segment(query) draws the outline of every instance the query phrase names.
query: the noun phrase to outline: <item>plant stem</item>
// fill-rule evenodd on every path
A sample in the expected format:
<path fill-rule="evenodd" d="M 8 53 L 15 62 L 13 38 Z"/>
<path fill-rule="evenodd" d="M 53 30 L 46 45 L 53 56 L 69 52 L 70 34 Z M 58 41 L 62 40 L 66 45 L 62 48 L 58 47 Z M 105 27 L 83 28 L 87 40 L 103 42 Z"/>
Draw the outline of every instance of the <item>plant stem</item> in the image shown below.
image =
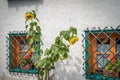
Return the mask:
<path fill-rule="evenodd" d="M 45 80 L 49 80 L 49 70 L 47 70 L 45 76 Z"/>
<path fill-rule="evenodd" d="M 40 70 L 39 68 L 38 76 L 38 80 L 43 80 L 43 76 L 40 75 Z"/>

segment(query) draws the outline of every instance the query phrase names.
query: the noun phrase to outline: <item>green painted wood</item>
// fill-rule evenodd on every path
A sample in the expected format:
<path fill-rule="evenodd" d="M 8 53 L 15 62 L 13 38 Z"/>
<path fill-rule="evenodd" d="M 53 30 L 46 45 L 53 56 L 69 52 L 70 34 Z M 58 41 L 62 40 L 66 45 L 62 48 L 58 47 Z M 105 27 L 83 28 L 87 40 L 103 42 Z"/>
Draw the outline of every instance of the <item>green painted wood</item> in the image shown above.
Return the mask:
<path fill-rule="evenodd" d="M 86 37 L 85 39 L 85 48 L 88 50 L 88 36 L 88 32 L 85 32 L 85 36 Z M 89 67 L 88 62 L 85 63 L 85 69 L 87 74 Z M 85 60 L 89 59 L 88 58 L 88 51 L 87 51 L 85 50 Z M 87 78 L 87 75 L 86 76 Z"/>
<path fill-rule="evenodd" d="M 120 29 L 113 29 L 115 30 L 109 29 L 105 29 L 107 30 L 102 30 L 104 33 L 105 32 L 111 33 L 111 32 L 115 31 L 120 32 Z M 100 33 L 101 31 L 101 30 L 89 30 L 94 33 Z M 88 31 L 88 30 L 84 30 L 85 33 L 90 31 Z"/>
<path fill-rule="evenodd" d="M 28 33 L 9 33 L 9 36 L 16 36 L 21 35 L 19 36 L 24 36 Z"/>
<path fill-rule="evenodd" d="M 17 67 L 9 70 L 11 71 L 9 72 L 14 72 L 21 73 L 25 73 L 34 74 L 32 73 L 37 74 L 38 74 L 38 69 L 36 68 L 28 70 L 25 70 L 21 68 Z"/>
<path fill-rule="evenodd" d="M 87 76 L 86 80 L 92 80 L 90 79 L 101 80 L 120 80 L 120 78 L 117 78 L 105 76 L 102 74 L 91 74 Z"/>
<path fill-rule="evenodd" d="M 7 52 L 9 52 L 8 57 L 9 59 L 8 64 L 9 70 L 10 72 L 10 68 L 12 64 L 11 61 L 11 55 L 12 57 L 10 50 L 11 46 L 10 48 L 11 44 L 10 45 L 11 38 L 9 33 L 8 36 L 9 34 L 8 38 L 9 36 L 8 41 L 9 39 L 8 47 L 9 51 Z"/>

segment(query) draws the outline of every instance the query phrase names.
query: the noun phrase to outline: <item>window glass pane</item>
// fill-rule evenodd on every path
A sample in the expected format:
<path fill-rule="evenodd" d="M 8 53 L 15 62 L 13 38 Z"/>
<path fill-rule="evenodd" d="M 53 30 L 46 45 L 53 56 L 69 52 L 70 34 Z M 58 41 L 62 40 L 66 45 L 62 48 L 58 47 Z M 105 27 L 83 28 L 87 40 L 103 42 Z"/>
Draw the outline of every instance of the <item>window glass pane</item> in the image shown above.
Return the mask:
<path fill-rule="evenodd" d="M 97 59 L 98 63 L 98 68 L 103 68 L 106 64 L 106 58 L 104 57 L 108 54 L 103 55 L 105 54 L 98 54 L 98 61 Z"/>
<path fill-rule="evenodd" d="M 110 39 L 107 39 L 103 38 L 105 39 L 102 38 L 98 40 L 97 41 L 97 51 L 100 52 L 110 52 L 109 48 L 110 50 Z"/>
<path fill-rule="evenodd" d="M 103 59 L 102 55 L 98 55 L 98 68 L 102 68 L 103 64 Z"/>
<path fill-rule="evenodd" d="M 27 40 L 21 40 L 20 43 L 21 50 L 27 50 L 28 48 L 28 44 Z"/>

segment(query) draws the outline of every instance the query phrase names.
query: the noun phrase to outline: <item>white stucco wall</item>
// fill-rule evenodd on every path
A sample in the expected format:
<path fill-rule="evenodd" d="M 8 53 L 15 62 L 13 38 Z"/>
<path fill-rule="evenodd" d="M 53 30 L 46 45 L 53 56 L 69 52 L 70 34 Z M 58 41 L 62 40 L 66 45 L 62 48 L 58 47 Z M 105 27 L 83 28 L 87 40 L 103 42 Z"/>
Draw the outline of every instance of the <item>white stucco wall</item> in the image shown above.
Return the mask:
<path fill-rule="evenodd" d="M 120 23 L 120 9 L 119 11 L 120 5 L 120 0 L 41 0 L 40 2 L 36 2 L 32 3 L 32 2 L 14 3 L 10 4 L 7 0 L 0 0 L 0 69 L 2 69 L 2 71 L 0 73 L 3 72 L 4 76 L 8 76 L 11 77 L 11 76 L 6 68 L 7 64 L 6 66 L 6 37 L 8 32 L 11 31 L 20 31 L 25 30 L 24 18 L 24 14 L 26 11 L 35 10 L 40 20 L 40 24 L 42 29 L 43 35 L 42 37 L 43 39 L 44 44 L 43 49 L 50 46 L 54 41 L 55 37 L 59 34 L 60 31 L 64 29 L 68 29 L 71 26 L 75 26 L 78 30 L 79 41 L 74 45 L 70 47 L 69 59 L 68 59 L 64 61 L 60 61 L 58 64 L 57 62 L 56 68 L 54 71 L 55 75 L 54 80 L 84 80 L 84 76 L 83 78 L 82 75 L 84 72 L 82 69 L 82 64 L 83 62 L 82 55 L 83 57 L 82 52 L 83 48 L 82 47 L 82 41 L 83 37 L 80 35 L 85 33 L 82 31 L 86 29 L 86 28 L 99 27 L 103 28 L 103 27 L 107 26 L 111 26 L 115 27 L 119 25 Z M 38 79 L 28 78 L 25 80 L 36 80 Z"/>

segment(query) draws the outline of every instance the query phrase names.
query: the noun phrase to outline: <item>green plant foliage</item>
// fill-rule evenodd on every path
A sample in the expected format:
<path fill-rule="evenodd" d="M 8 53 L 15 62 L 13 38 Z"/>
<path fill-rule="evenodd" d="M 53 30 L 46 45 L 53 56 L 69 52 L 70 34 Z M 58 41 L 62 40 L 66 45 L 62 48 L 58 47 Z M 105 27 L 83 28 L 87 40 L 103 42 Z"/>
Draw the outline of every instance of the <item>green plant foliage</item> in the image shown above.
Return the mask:
<path fill-rule="evenodd" d="M 109 71 L 113 70 L 117 72 L 120 72 L 120 67 L 119 69 L 120 63 L 120 61 L 116 59 L 115 61 L 111 63 L 112 62 L 107 62 L 107 66 L 106 64 L 105 69 Z"/>
<path fill-rule="evenodd" d="M 77 36 L 77 29 L 71 26 L 70 29 L 61 31 L 59 35 L 55 38 L 55 42 L 49 47 L 51 48 L 48 48 L 44 51 L 41 50 L 42 55 L 41 53 L 41 55 L 42 57 L 35 56 L 33 53 L 32 57 L 33 61 L 35 61 L 34 65 L 35 65 L 36 68 L 39 68 L 39 74 L 38 79 L 41 80 L 42 76 L 45 75 L 46 75 L 46 77 L 48 77 L 47 75 L 49 70 L 51 70 L 51 66 L 52 68 L 53 66 L 57 61 L 67 59 L 68 57 L 69 48 L 71 43 L 72 43 L 72 45 L 76 42 L 78 41 L 78 37 L 74 37 Z M 27 37 L 30 44 L 30 48 L 32 52 L 38 52 L 39 48 L 39 46 L 35 44 L 39 41 L 41 41 L 42 43 L 40 36 L 42 35 L 40 25 L 39 27 L 37 22 L 39 22 L 39 21 L 34 10 L 30 13 L 30 11 L 28 15 L 29 17 L 30 15 L 30 14 L 34 15 L 34 20 L 32 19 L 33 17 L 32 15 L 30 18 L 26 16 L 26 28 L 28 31 Z M 28 25 L 27 22 L 29 20 L 31 21 Z M 71 39 L 72 41 L 70 44 Z M 38 35 L 35 34 L 37 33 Z"/>
<path fill-rule="evenodd" d="M 31 15 L 33 15 L 34 16 L 33 19 L 30 19 L 30 20 L 29 19 L 26 19 L 26 22 L 25 23 L 26 23 L 26 30 L 28 30 L 28 34 L 27 35 L 28 40 L 30 42 L 30 48 L 33 52 L 38 52 L 39 49 L 38 49 L 37 42 L 41 41 L 42 42 L 40 38 L 41 38 L 40 36 L 42 35 L 40 26 L 38 25 L 39 20 L 38 19 L 34 10 L 32 10 L 31 12 L 28 12 L 26 13 L 27 16 L 27 13 L 31 13 Z M 28 20 L 29 20 L 29 21 Z"/>
<path fill-rule="evenodd" d="M 40 75 L 42 73 L 41 77 L 42 76 L 44 72 L 45 75 L 47 70 L 48 71 L 52 69 L 51 68 L 53 65 L 54 64 L 58 61 L 61 60 L 67 59 L 68 58 L 68 54 L 70 45 L 69 42 L 71 38 L 77 35 L 77 29 L 73 27 L 70 27 L 70 29 L 65 31 L 65 30 L 60 32 L 60 34 L 56 37 L 55 42 L 55 44 L 54 42 L 48 50 L 48 48 L 46 49 L 44 55 L 43 53 L 44 57 L 41 61 L 41 65 L 40 63 L 39 66 L 41 70 L 40 71 Z"/>
<path fill-rule="evenodd" d="M 28 49 L 27 50 L 23 52 L 23 51 L 20 52 L 22 52 L 19 56 L 18 54 L 18 61 L 19 65 L 23 67 L 24 66 L 28 64 L 32 65 L 33 66 L 37 66 L 38 68 L 37 64 L 39 64 L 40 58 L 40 50 L 39 52 L 40 48 L 40 45 L 37 43 L 41 42 L 42 43 L 41 39 L 41 35 L 42 35 L 40 26 L 38 25 L 39 23 L 39 21 L 34 10 L 30 11 L 32 12 L 26 12 L 25 16 L 26 22 L 25 20 L 26 29 L 28 33 L 27 33 L 26 37 L 28 41 Z"/>

